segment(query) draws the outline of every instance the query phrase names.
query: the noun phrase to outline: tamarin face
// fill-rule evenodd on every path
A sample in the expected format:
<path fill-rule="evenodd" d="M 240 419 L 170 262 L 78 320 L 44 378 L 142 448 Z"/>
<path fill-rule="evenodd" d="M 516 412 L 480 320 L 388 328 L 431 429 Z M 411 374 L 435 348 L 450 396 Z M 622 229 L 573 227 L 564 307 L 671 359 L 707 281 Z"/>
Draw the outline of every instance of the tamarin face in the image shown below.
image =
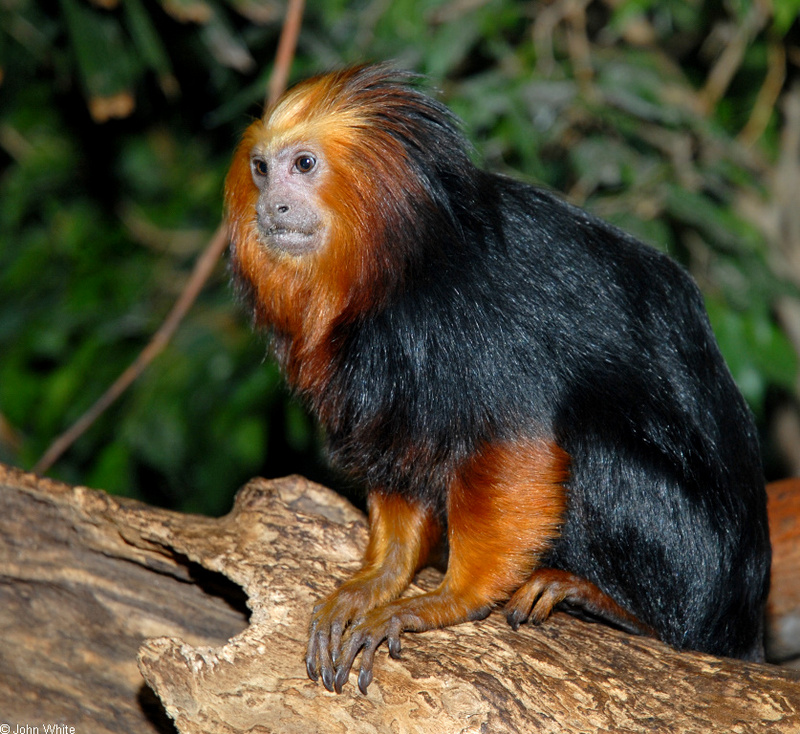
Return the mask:
<path fill-rule="evenodd" d="M 377 100 L 353 99 L 355 92 L 347 93 L 352 72 L 305 81 L 294 88 L 246 130 L 226 182 L 226 200 L 236 265 L 242 265 L 249 278 L 254 256 L 260 260 L 251 280 L 259 280 L 273 267 L 290 267 L 333 289 L 354 286 L 371 258 L 365 256 L 383 237 L 387 225 L 385 213 L 375 206 L 377 202 L 402 202 L 406 190 L 397 180 L 404 177 L 402 144 L 373 125 Z M 363 85 L 353 86 L 364 95 Z"/>
<path fill-rule="evenodd" d="M 278 149 L 261 143 L 256 144 L 250 154 L 250 169 L 253 181 L 258 191 L 258 197 L 255 207 L 255 222 L 259 240 L 267 247 L 278 253 L 299 256 L 319 250 L 324 246 L 328 238 L 328 228 L 322 216 L 318 192 L 325 177 L 326 162 L 323 154 L 314 146 L 300 141 Z"/>

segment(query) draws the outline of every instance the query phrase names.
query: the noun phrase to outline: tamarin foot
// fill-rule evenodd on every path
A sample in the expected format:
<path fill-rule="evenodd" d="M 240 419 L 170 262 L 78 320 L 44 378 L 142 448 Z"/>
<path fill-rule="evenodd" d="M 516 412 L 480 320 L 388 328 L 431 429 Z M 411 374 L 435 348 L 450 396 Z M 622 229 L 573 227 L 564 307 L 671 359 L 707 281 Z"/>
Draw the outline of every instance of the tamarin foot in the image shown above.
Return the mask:
<path fill-rule="evenodd" d="M 505 612 L 509 624 L 515 629 L 528 620 L 533 624 L 540 624 L 548 618 L 556 606 L 562 603 L 574 608 L 575 611 L 607 622 L 629 633 L 645 636 L 658 637 L 654 629 L 626 610 L 594 584 L 586 579 L 562 570 L 547 568 L 541 568 L 534 571 L 526 583 L 516 591 L 506 605 Z"/>
<path fill-rule="evenodd" d="M 361 653 L 357 686 L 364 695 L 373 679 L 373 666 L 376 651 L 383 641 L 387 642 L 389 654 L 394 658 L 399 658 L 401 650 L 400 634 L 404 631 L 420 632 L 468 621 L 474 621 L 485 618 L 491 610 L 491 605 L 473 606 L 465 602 L 463 597 L 448 590 L 446 581 L 437 591 L 415 597 L 401 599 L 367 613 L 362 619 L 355 621 L 348 631 L 336 664 L 336 672 L 333 684 L 337 693 L 341 692 L 357 657 Z"/>

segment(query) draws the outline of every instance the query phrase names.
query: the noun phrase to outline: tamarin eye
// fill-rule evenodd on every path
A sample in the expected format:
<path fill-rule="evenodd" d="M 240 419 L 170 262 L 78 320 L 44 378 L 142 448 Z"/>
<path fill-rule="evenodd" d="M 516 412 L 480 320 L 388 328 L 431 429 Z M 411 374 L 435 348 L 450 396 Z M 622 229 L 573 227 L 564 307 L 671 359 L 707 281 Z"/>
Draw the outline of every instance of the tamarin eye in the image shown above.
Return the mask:
<path fill-rule="evenodd" d="M 256 175 L 261 176 L 266 176 L 268 173 L 268 166 L 266 162 L 262 159 L 254 159 L 252 163 L 253 170 Z"/>
<path fill-rule="evenodd" d="M 316 164 L 316 159 L 310 155 L 305 154 L 298 157 L 295 162 L 295 167 L 298 172 L 303 173 L 307 173 L 311 171 Z"/>

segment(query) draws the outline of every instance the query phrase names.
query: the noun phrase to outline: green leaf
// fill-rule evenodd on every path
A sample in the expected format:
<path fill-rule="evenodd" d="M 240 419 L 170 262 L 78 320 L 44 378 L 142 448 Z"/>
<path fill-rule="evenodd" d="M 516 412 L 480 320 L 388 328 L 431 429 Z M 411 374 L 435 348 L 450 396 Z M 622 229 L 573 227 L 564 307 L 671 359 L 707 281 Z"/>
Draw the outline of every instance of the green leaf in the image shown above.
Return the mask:
<path fill-rule="evenodd" d="M 800 0 L 775 0 L 772 4 L 773 14 L 773 26 L 782 38 L 789 30 L 798 18 L 800 14 Z"/>
<path fill-rule="evenodd" d="M 201 27 L 201 35 L 209 51 L 218 63 L 242 73 L 251 71 L 255 66 L 255 62 L 246 45 L 221 12 L 214 11 Z"/>
<path fill-rule="evenodd" d="M 758 304 L 746 311 L 733 310 L 724 300 L 709 296 L 706 300 L 707 311 L 721 350 L 735 380 L 753 408 L 758 411 L 762 408 L 767 385 L 771 383 L 779 385 L 788 390 L 793 390 L 798 376 L 798 357 L 790 341 L 774 322 L 763 304 Z"/>
<path fill-rule="evenodd" d="M 94 461 L 92 468 L 88 473 L 84 482 L 87 486 L 107 490 L 111 489 L 118 494 L 130 495 L 132 490 L 131 471 L 132 462 L 130 452 L 126 444 L 120 441 L 113 441 L 104 447 Z"/>
<path fill-rule="evenodd" d="M 132 87 L 139 70 L 138 62 L 128 49 L 118 20 L 113 15 L 104 15 L 78 0 L 60 0 L 79 71 L 88 99 L 91 114 L 96 121 L 103 122 L 112 117 L 125 117 L 132 111 L 134 104 Z"/>
<path fill-rule="evenodd" d="M 694 227 L 703 234 L 706 239 L 732 251 L 741 253 L 757 251 L 763 247 L 763 239 L 754 226 L 736 214 L 734 210 L 717 202 L 709 196 L 689 190 L 681 186 L 670 184 L 666 188 L 666 206 L 669 213 L 679 221 Z"/>
<path fill-rule="evenodd" d="M 174 77 L 171 64 L 165 48 L 158 34 L 140 0 L 123 0 L 123 8 L 125 12 L 126 26 L 139 56 L 144 63 L 158 75 L 162 88 L 167 93 L 177 92 L 177 82 Z"/>
<path fill-rule="evenodd" d="M 304 409 L 296 401 L 290 401 L 286 407 L 286 435 L 287 441 L 292 448 L 298 451 L 304 451 L 308 449 L 313 439 L 313 427 Z"/>
<path fill-rule="evenodd" d="M 227 448 L 238 466 L 256 470 L 263 458 L 267 442 L 267 427 L 263 418 L 251 416 L 239 421 L 226 439 Z"/>

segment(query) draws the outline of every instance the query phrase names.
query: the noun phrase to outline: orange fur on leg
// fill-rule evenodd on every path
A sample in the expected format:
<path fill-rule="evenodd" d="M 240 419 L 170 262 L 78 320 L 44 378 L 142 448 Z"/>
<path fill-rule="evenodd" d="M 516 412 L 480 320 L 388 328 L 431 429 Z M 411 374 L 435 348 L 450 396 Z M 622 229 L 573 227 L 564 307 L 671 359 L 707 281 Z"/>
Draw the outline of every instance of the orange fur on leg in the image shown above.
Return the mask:
<path fill-rule="evenodd" d="M 306 661 L 309 676 L 315 680 L 320 672 L 326 689 L 333 690 L 333 665 L 340 651 L 342 634 L 349 623 L 376 607 L 394 599 L 405 590 L 417 570 L 426 562 L 433 547 L 437 544 L 441 534 L 441 527 L 429 509 L 415 504 L 399 495 L 374 492 L 368 498 L 370 531 L 368 544 L 361 569 L 315 609 L 312 618 Z"/>
<path fill-rule="evenodd" d="M 567 475 L 568 456 L 553 443 L 529 441 L 511 444 L 489 445 L 470 460 L 450 489 L 448 501 L 448 536 L 450 553 L 447 572 L 440 586 L 431 593 L 397 601 L 374 609 L 353 625 L 338 664 L 334 686 L 340 691 L 359 650 L 362 656 L 358 684 L 363 693 L 371 682 L 375 649 L 386 638 L 391 655 L 396 656 L 400 649 L 399 635 L 402 630 L 422 631 L 485 617 L 495 603 L 507 597 L 527 579 L 541 556 L 557 536 L 565 505 L 563 483 Z"/>

